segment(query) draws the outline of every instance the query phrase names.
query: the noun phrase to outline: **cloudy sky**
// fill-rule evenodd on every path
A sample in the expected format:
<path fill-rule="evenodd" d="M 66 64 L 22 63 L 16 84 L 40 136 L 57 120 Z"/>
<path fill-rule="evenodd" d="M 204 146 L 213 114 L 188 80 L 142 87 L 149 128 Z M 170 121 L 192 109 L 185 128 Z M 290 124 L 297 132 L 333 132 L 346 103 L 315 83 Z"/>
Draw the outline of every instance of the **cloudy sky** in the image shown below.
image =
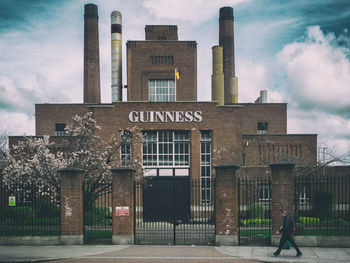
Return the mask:
<path fill-rule="evenodd" d="M 81 103 L 83 99 L 83 17 L 84 3 L 97 3 L 99 10 L 99 25 L 101 72 L 101 90 L 102 102 L 111 103 L 110 78 L 110 13 L 115 10 L 122 12 L 123 17 L 124 65 L 125 69 L 125 40 L 144 40 L 144 25 L 149 24 L 178 24 L 179 40 L 196 40 L 198 44 L 198 99 L 202 101 L 210 101 L 211 47 L 218 44 L 218 11 L 221 6 L 233 6 L 235 15 L 235 34 L 236 74 L 239 79 L 239 102 L 254 102 L 259 95 L 259 90 L 268 89 L 268 102 L 288 102 L 288 133 L 317 133 L 319 143 L 335 149 L 339 155 L 350 151 L 350 0 L 204 0 L 97 0 L 93 1 L 77 0 L 0 0 L 0 132 L 6 131 L 10 135 L 34 135 L 34 103 Z M 126 70 L 123 74 L 126 80 Z"/>

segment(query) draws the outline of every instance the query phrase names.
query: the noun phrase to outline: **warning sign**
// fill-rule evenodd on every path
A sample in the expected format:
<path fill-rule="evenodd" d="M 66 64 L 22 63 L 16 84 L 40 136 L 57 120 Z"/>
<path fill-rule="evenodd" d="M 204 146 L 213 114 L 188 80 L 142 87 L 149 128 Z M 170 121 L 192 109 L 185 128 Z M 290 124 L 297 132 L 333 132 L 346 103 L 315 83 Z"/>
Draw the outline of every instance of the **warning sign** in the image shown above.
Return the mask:
<path fill-rule="evenodd" d="M 9 196 L 9 206 L 16 206 L 16 200 L 15 196 Z"/>
<path fill-rule="evenodd" d="M 129 216 L 129 207 L 127 206 L 117 206 L 116 209 L 116 216 Z"/>

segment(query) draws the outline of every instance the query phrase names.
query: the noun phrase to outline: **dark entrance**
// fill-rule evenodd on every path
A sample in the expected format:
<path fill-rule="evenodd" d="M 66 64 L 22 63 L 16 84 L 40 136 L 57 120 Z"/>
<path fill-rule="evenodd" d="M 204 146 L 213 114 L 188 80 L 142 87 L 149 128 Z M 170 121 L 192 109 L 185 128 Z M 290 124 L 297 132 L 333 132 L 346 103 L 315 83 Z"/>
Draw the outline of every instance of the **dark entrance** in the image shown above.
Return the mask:
<path fill-rule="evenodd" d="M 203 202 L 201 198 L 202 192 L 200 181 L 191 181 L 188 176 L 184 177 L 177 177 L 152 177 L 143 182 L 135 184 L 135 244 L 186 245 L 206 245 L 214 243 L 215 237 L 214 205 L 211 201 Z"/>
<path fill-rule="evenodd" d="M 190 186 L 189 177 L 173 178 L 175 177 L 153 177 L 143 189 L 143 195 L 144 199 L 143 206 L 143 222 L 168 222 L 177 225 L 180 223 L 190 223 Z"/>
<path fill-rule="evenodd" d="M 270 177 L 245 178 L 238 178 L 237 186 L 238 192 L 238 202 L 239 220 L 238 224 L 239 240 L 240 245 L 271 245 L 271 181 Z"/>

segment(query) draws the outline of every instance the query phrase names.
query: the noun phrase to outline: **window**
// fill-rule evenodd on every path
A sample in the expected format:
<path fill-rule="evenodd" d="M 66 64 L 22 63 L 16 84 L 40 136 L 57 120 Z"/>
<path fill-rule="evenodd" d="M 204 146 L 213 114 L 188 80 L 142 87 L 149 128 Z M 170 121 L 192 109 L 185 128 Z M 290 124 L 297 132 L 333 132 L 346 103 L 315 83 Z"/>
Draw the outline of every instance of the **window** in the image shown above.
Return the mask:
<path fill-rule="evenodd" d="M 182 166 L 189 166 L 189 151 L 190 147 L 189 132 L 185 131 L 146 131 L 142 133 L 144 137 L 143 146 L 143 150 L 142 154 L 143 158 L 143 166 L 149 167 Z"/>
<path fill-rule="evenodd" d="M 149 101 L 163 101 L 161 102 L 175 101 L 175 80 L 156 80 L 152 79 L 154 80 L 149 80 Z"/>
<path fill-rule="evenodd" d="M 58 136 L 65 136 L 66 134 L 65 127 L 66 129 L 66 124 L 64 123 L 56 123 L 55 128 L 55 135 Z"/>
<path fill-rule="evenodd" d="M 266 122 L 258 122 L 257 129 L 258 134 L 264 134 L 268 133 L 268 123 Z"/>
<path fill-rule="evenodd" d="M 299 199 L 300 204 L 308 204 L 310 200 L 309 193 L 308 189 L 305 187 L 304 186 L 301 190 L 300 194 Z"/>
<path fill-rule="evenodd" d="M 121 166 L 130 166 L 131 164 L 131 135 L 129 131 L 123 130 L 121 133 L 121 142 L 120 147 L 121 149 L 120 154 Z"/>
<path fill-rule="evenodd" d="M 267 202 L 271 201 L 270 190 L 270 185 L 268 184 L 264 184 L 266 185 L 259 185 L 259 201 L 262 202 Z"/>
<path fill-rule="evenodd" d="M 211 200 L 211 135 L 210 131 L 201 131 L 201 160 L 200 164 L 201 168 L 201 178 L 202 198 L 202 202 L 210 202 Z"/>

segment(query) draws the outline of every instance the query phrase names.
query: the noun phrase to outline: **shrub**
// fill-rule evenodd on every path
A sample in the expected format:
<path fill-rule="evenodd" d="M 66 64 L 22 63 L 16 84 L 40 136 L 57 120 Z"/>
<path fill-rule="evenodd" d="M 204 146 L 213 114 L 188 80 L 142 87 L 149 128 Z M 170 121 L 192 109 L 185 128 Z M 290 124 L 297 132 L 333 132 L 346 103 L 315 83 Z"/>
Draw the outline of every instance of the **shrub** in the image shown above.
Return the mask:
<path fill-rule="evenodd" d="M 257 226 L 255 225 L 267 225 L 271 223 L 271 220 L 269 219 L 253 218 L 249 219 L 242 219 L 240 220 L 240 224 L 246 226 L 253 225 Z"/>
<path fill-rule="evenodd" d="M 320 218 L 306 217 L 299 217 L 298 221 L 302 224 L 319 224 L 320 222 Z"/>
<path fill-rule="evenodd" d="M 37 216 L 41 218 L 46 217 L 50 218 L 51 217 L 59 217 L 60 215 L 60 208 L 56 205 L 55 204 L 48 201 L 44 201 L 37 204 L 37 205 L 35 208 L 35 212 Z"/>
<path fill-rule="evenodd" d="M 316 188 L 313 194 L 311 202 L 312 206 L 313 215 L 322 219 L 325 218 L 330 217 L 332 212 L 333 198 L 333 194 L 323 188 Z"/>
<path fill-rule="evenodd" d="M 14 207 L 3 207 L 1 210 L 0 214 L 1 218 L 7 218 L 17 222 L 23 221 L 30 220 L 35 217 L 35 213 L 32 208 L 33 207 L 27 206 L 18 206 Z"/>
<path fill-rule="evenodd" d="M 259 203 L 253 203 L 250 208 L 251 210 L 251 212 L 250 217 L 253 218 L 264 218 L 265 216 L 265 209 L 263 204 Z"/>
<path fill-rule="evenodd" d="M 326 219 L 322 221 L 322 224 L 328 225 L 332 225 L 336 226 L 340 225 L 341 226 L 349 226 L 350 224 L 350 222 L 343 220 L 345 219 L 339 218 L 332 218 L 330 219 Z"/>
<path fill-rule="evenodd" d="M 109 207 L 103 207 L 105 206 L 100 207 L 92 206 L 91 208 L 84 212 L 84 224 L 87 225 L 110 224 L 111 224 L 111 219 Z"/>

